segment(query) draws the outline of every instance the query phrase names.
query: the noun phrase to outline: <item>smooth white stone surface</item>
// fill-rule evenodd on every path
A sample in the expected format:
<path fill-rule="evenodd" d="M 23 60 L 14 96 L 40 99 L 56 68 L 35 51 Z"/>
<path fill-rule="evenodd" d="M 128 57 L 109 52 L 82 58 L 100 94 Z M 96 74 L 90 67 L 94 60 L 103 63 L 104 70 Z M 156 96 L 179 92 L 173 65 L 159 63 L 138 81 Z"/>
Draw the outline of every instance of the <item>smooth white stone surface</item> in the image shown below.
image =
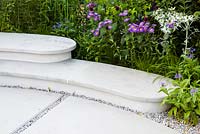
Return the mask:
<path fill-rule="evenodd" d="M 0 88 L 0 104 L 1 108 L 0 113 L 0 134 L 8 134 L 12 132 L 16 129 L 21 125 L 37 114 L 46 107 L 57 99 L 58 99 L 60 95 L 51 94 L 43 92 L 39 92 L 28 90 L 5 88 Z"/>
<path fill-rule="evenodd" d="M 44 63 L 48 63 L 61 62 L 66 60 L 71 59 L 71 51 L 75 49 L 76 45 L 75 41 L 71 39 L 57 36 L 43 35 L 33 34 L 13 33 L 6 33 L 0 32 L 0 42 L 1 40 L 0 47 L 0 58 L 1 60 L 5 60 L 24 61 L 29 62 Z"/>
<path fill-rule="evenodd" d="M 129 112 L 125 112 L 115 108 L 105 105 L 85 100 L 70 97 L 66 99 L 66 100 L 56 107 L 45 116 L 39 120 L 21 134 L 67 134 L 65 133 L 74 134 L 179 134 L 176 131 L 144 118 L 140 117 L 139 116 Z"/>
<path fill-rule="evenodd" d="M 41 54 L 24 53 L 8 52 L 0 52 L 0 59 L 5 60 L 18 61 L 22 61 L 38 63 L 51 63 L 64 61 L 70 59 L 71 59 L 71 52 L 62 53 L 58 54 L 45 54 L 41 55 Z"/>
<path fill-rule="evenodd" d="M 0 51 L 9 52 L 31 53 L 38 54 L 56 54 L 60 53 L 69 52 L 75 49 L 76 45 L 76 43 L 72 40 L 71 39 L 57 36 L 44 35 L 32 34 L 14 33 L 8 33 L 0 32 L 0 41 L 1 39 Z"/>
<path fill-rule="evenodd" d="M 19 77 L 26 78 L 57 82 L 69 85 L 78 86 L 95 90 L 101 92 L 107 93 L 112 95 L 121 97 L 128 100 L 141 102 L 142 103 L 150 103 L 152 106 L 150 111 L 160 111 L 166 110 L 166 107 L 158 109 L 158 105 L 162 100 L 165 95 L 162 93 L 158 93 L 160 86 L 160 81 L 156 81 L 153 83 L 154 80 L 158 75 L 148 73 L 136 70 L 104 64 L 85 61 L 77 60 L 68 60 L 70 61 L 60 63 L 48 64 L 38 64 L 34 63 L 18 62 L 0 61 L 0 67 L 1 65 L 0 74 L 2 75 Z M 152 107 L 155 103 L 156 107 Z M 155 110 L 151 110 L 155 108 Z"/>

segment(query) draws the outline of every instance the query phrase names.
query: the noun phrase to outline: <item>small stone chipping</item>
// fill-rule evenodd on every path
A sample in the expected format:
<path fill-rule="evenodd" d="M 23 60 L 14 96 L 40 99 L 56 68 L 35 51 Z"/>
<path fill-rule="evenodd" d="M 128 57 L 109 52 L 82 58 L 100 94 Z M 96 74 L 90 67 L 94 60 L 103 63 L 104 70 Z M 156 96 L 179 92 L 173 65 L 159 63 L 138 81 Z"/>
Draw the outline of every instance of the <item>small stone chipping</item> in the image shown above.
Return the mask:
<path fill-rule="evenodd" d="M 0 87 L 12 88 L 25 89 L 35 90 L 39 91 L 43 91 L 53 93 L 60 94 L 62 95 L 60 99 L 59 99 L 51 105 L 44 110 L 29 121 L 13 132 L 12 134 L 19 134 L 30 126 L 35 122 L 41 118 L 45 115 L 52 109 L 57 105 L 62 102 L 65 98 L 69 96 L 87 100 L 92 101 L 106 105 L 108 105 L 119 109 L 137 114 L 139 114 L 138 115 L 162 124 L 166 126 L 176 130 L 181 134 L 200 134 L 200 122 L 199 120 L 199 124 L 195 126 L 191 126 L 183 123 L 184 122 L 178 122 L 176 119 L 168 117 L 168 116 L 167 112 L 155 113 L 142 113 L 128 107 L 115 104 L 112 103 L 101 99 L 91 97 L 84 95 L 78 94 L 74 92 L 75 93 L 71 93 L 64 91 L 57 91 L 46 89 L 41 89 L 33 87 L 25 87 L 18 85 L 10 86 L 12 85 L 0 85 Z"/>

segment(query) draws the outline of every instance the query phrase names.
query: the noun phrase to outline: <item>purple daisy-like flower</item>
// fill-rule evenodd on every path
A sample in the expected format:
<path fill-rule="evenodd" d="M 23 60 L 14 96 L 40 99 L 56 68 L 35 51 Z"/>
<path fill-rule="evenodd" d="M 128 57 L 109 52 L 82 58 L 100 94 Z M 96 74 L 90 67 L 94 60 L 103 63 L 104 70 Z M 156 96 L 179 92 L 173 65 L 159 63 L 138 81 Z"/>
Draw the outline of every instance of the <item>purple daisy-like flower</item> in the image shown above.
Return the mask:
<path fill-rule="evenodd" d="M 176 22 L 172 22 L 165 25 L 168 26 L 166 27 L 173 29 L 174 29 L 175 23 Z"/>
<path fill-rule="evenodd" d="M 190 59 L 193 59 L 194 58 L 194 54 L 189 54 L 186 56 Z"/>
<path fill-rule="evenodd" d="M 192 88 L 190 91 L 190 93 L 192 96 L 196 94 L 198 91 L 198 89 L 196 88 Z"/>
<path fill-rule="evenodd" d="M 143 21 L 139 23 L 139 27 L 143 27 L 145 24 L 145 22 Z"/>
<path fill-rule="evenodd" d="M 131 33 L 135 33 L 139 32 L 139 26 L 137 24 L 133 23 L 128 25 L 129 26 L 128 31 Z"/>
<path fill-rule="evenodd" d="M 105 26 L 106 25 L 112 24 L 112 20 L 106 20 L 103 22 Z"/>
<path fill-rule="evenodd" d="M 148 33 L 146 32 L 150 33 L 154 33 L 155 29 L 154 29 L 156 25 L 156 24 L 149 25 L 151 24 L 148 22 L 143 21 L 138 24 L 138 25 L 134 23 L 128 25 L 129 27 L 128 31 L 132 33 L 134 32 L 137 33 L 135 32 L 140 33 Z"/>
<path fill-rule="evenodd" d="M 94 21 L 100 21 L 100 15 L 95 15 L 94 17 Z"/>
<path fill-rule="evenodd" d="M 94 9 L 92 8 L 96 7 L 96 4 L 92 2 L 91 2 L 89 3 L 88 3 L 86 7 L 90 9 Z"/>
<path fill-rule="evenodd" d="M 104 22 L 99 22 L 98 27 L 99 29 L 103 27 L 104 26 Z"/>
<path fill-rule="evenodd" d="M 100 35 L 100 31 L 101 30 L 97 29 L 93 31 L 93 35 L 95 36 L 99 36 Z"/>
<path fill-rule="evenodd" d="M 126 22 L 130 21 L 130 18 L 126 18 L 125 17 L 124 22 Z"/>
<path fill-rule="evenodd" d="M 100 19 L 100 15 L 97 13 L 93 11 L 89 11 L 87 15 L 88 20 L 89 19 L 93 18 L 95 21 L 99 21 Z"/>
<path fill-rule="evenodd" d="M 118 15 L 122 17 L 124 16 L 127 16 L 128 14 L 128 10 L 124 10 L 123 12 Z"/>
<path fill-rule="evenodd" d="M 148 33 L 154 33 L 155 29 L 152 27 L 151 26 L 148 30 Z"/>
<path fill-rule="evenodd" d="M 138 29 L 140 33 L 141 33 L 145 32 L 144 27 L 139 27 Z"/>
<path fill-rule="evenodd" d="M 178 73 L 176 73 L 174 77 L 175 79 L 179 79 L 182 78 L 182 75 Z"/>

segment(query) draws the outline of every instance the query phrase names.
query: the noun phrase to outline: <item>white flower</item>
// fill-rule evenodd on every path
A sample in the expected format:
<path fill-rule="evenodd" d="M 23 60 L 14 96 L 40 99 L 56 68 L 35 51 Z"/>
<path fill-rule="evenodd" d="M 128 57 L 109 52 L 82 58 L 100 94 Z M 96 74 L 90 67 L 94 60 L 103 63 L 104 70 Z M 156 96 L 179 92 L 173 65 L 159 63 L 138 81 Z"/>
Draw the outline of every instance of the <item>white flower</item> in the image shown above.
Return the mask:
<path fill-rule="evenodd" d="M 171 7 L 170 9 L 169 7 L 167 12 L 162 9 L 159 8 L 158 10 L 154 11 L 152 16 L 154 16 L 157 21 L 158 21 L 161 26 L 161 31 L 162 31 L 167 34 L 170 34 L 171 33 L 180 27 L 182 23 L 186 23 L 194 21 L 194 16 L 192 15 L 188 15 L 190 16 L 183 14 L 185 13 L 180 13 L 176 12 L 174 7 Z M 174 23 L 173 28 L 171 28 L 167 27 L 169 23 Z"/>

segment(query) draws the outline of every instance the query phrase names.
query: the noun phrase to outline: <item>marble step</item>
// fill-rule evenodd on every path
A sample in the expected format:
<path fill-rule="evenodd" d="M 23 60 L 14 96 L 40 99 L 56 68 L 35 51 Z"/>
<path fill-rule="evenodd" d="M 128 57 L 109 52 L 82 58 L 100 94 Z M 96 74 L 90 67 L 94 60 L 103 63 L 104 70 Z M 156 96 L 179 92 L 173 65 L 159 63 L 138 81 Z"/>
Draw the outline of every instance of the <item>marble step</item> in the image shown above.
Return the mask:
<path fill-rule="evenodd" d="M 19 85 L 27 87 L 31 86 L 33 87 L 49 89 L 57 91 L 64 91 L 72 93 L 74 92 L 96 98 L 111 102 L 116 104 L 125 106 L 138 111 L 145 112 L 159 112 L 164 111 L 169 107 L 165 105 L 161 106 L 160 104 L 162 100 L 166 95 L 162 93 L 158 93 L 159 89 L 161 85 L 161 81 L 167 81 L 163 79 L 154 80 L 159 76 L 157 75 L 137 70 L 106 64 L 92 62 L 72 59 L 65 62 L 55 63 L 42 64 L 38 63 L 22 62 L 14 61 L 0 61 L 0 85 Z"/>
<path fill-rule="evenodd" d="M 66 60 L 71 59 L 71 51 L 75 49 L 76 45 L 76 43 L 72 40 L 68 38 L 46 35 L 31 34 L 15 33 L 8 33 L 0 32 L 0 42 L 1 40 L 0 47 L 0 59 L 3 60 L 10 60 L 25 61 L 32 62 L 45 63 L 60 62 Z"/>

